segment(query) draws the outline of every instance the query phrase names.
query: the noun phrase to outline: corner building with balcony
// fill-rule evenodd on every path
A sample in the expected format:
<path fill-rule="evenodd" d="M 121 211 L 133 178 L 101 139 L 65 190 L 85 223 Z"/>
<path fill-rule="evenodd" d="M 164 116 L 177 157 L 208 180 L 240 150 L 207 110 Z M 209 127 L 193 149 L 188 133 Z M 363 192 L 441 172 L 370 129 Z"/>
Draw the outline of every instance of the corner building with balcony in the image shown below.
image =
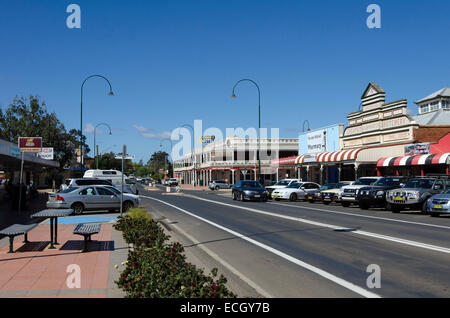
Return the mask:
<path fill-rule="evenodd" d="M 200 149 L 196 149 L 194 152 L 188 153 L 182 159 L 174 161 L 174 176 L 179 179 L 185 184 L 208 185 L 209 182 L 215 180 L 224 180 L 233 184 L 241 180 L 264 180 L 264 184 L 267 185 L 271 182 L 289 175 L 290 171 L 282 171 L 271 165 L 272 160 L 282 157 L 298 156 L 298 138 L 261 138 L 260 143 L 260 150 L 258 155 L 258 138 L 242 138 L 234 136 L 204 146 Z M 258 171 L 259 159 L 261 164 L 260 178 L 258 178 Z"/>

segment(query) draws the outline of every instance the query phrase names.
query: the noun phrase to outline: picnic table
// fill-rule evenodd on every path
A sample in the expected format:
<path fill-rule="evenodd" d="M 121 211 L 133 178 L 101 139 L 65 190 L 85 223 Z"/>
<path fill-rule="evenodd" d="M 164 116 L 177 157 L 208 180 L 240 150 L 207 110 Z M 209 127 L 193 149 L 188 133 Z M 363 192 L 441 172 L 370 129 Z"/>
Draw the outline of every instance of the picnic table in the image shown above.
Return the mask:
<path fill-rule="evenodd" d="M 64 217 L 68 216 L 73 213 L 73 209 L 47 209 L 42 211 L 41 211 L 32 215 L 31 214 L 31 218 L 50 218 L 50 240 L 51 238 L 49 250 L 50 249 L 55 249 L 54 245 L 58 245 L 57 240 L 57 221 L 58 217 Z"/>

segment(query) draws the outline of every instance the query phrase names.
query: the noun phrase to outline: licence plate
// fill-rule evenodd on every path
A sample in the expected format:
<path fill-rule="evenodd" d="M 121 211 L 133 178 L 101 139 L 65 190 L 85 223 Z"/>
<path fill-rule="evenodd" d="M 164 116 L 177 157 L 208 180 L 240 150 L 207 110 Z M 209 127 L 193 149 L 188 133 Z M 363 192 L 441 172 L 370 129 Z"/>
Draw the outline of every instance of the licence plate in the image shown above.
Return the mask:
<path fill-rule="evenodd" d="M 437 209 L 443 209 L 442 205 L 434 205 L 434 207 L 432 208 Z"/>
<path fill-rule="evenodd" d="M 331 201 L 331 198 L 328 198 L 326 197 L 322 199 L 325 201 Z"/>
<path fill-rule="evenodd" d="M 272 195 L 275 197 L 276 197 L 280 196 L 277 194 Z"/>
<path fill-rule="evenodd" d="M 401 197 L 397 197 L 396 196 L 395 201 L 403 201 L 403 198 Z"/>
<path fill-rule="evenodd" d="M 314 198 L 310 196 L 309 195 L 308 200 L 312 200 Z"/>
<path fill-rule="evenodd" d="M 255 198 L 259 198 L 261 196 L 259 195 L 254 195 Z"/>

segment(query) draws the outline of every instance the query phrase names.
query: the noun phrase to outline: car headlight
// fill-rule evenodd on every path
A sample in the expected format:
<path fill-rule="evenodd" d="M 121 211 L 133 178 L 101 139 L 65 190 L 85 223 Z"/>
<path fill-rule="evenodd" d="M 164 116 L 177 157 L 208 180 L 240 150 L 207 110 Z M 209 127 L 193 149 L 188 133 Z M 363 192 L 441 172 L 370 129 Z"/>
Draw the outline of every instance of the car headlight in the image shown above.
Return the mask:
<path fill-rule="evenodd" d="M 376 195 L 379 196 L 383 196 L 384 195 L 384 191 L 377 191 Z"/>
<path fill-rule="evenodd" d="M 407 194 L 408 198 L 419 198 L 420 196 L 419 192 L 408 192 Z"/>

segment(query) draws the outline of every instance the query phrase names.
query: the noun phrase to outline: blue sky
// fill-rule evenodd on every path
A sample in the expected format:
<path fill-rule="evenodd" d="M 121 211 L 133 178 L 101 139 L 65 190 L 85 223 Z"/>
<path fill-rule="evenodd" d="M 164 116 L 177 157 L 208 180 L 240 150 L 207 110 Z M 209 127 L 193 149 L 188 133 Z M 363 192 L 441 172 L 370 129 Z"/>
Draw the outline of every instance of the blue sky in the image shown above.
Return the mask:
<path fill-rule="evenodd" d="M 185 123 L 193 125 L 194 119 L 202 119 L 204 128 L 257 127 L 257 97 L 255 88 L 245 83 L 237 88 L 238 99 L 230 99 L 233 84 L 243 78 L 251 78 L 261 86 L 262 127 L 279 127 L 281 137 L 297 137 L 306 118 L 313 129 L 341 122 L 347 125 L 346 114 L 358 110 L 361 95 L 369 82 L 377 82 L 386 92 L 388 102 L 406 97 L 412 112 L 416 113 L 415 101 L 443 87 L 449 87 L 449 60 L 450 2 L 446 0 L 418 1 L 374 1 L 351 0 L 342 1 L 260 0 L 208 0 L 122 1 L 0 0 L 0 107 L 6 107 L 16 95 L 39 95 L 47 104 L 48 110 L 55 112 L 68 129 L 80 127 L 80 87 L 83 79 L 92 74 L 102 74 L 111 81 L 115 95 L 109 98 L 107 84 L 99 79 L 92 79 L 85 85 L 84 98 L 83 126 L 106 122 L 113 128 L 113 134 L 96 134 L 100 151 L 118 151 L 125 142 L 131 154 L 146 161 L 153 152 L 160 149 L 160 136 Z M 368 29 L 366 7 L 374 2 L 381 7 L 382 29 Z M 81 29 L 68 29 L 66 8 L 71 2 L 81 6 Z M 89 143 L 93 148 L 93 133 L 87 133 Z M 164 150 L 168 150 L 170 143 L 164 143 Z"/>

